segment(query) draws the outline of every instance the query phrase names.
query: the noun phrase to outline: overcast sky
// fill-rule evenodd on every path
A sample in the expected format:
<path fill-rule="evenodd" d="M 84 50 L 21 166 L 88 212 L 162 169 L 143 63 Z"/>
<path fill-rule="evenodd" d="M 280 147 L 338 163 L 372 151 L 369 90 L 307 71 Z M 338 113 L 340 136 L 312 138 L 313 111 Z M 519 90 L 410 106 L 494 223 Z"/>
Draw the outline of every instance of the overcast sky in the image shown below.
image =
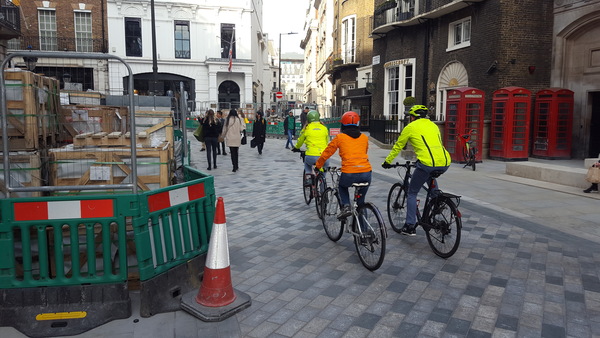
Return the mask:
<path fill-rule="evenodd" d="M 269 39 L 273 40 L 275 48 L 279 48 L 279 33 L 297 32 L 299 34 L 291 35 L 281 35 L 281 53 L 285 54 L 290 52 L 294 52 L 302 54 L 304 53 L 300 47 L 300 43 L 304 37 L 304 25 L 306 17 L 306 12 L 310 3 L 309 0 L 264 0 L 263 5 L 263 32 L 268 33 Z"/>

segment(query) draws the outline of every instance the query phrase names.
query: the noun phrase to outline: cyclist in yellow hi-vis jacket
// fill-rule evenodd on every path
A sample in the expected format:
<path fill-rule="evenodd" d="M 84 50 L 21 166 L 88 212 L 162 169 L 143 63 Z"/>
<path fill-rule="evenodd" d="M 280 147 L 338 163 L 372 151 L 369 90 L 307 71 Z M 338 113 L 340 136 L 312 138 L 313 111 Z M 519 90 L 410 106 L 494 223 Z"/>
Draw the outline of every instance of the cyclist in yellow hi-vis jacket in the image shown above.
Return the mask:
<path fill-rule="evenodd" d="M 412 236 L 416 234 L 415 227 L 416 221 L 417 195 L 423 185 L 428 179 L 432 171 L 436 170 L 445 172 L 448 168 L 451 162 L 451 157 L 448 151 L 444 148 L 439 129 L 428 117 L 428 108 L 422 105 L 415 105 L 409 110 L 410 123 L 404 128 L 395 144 L 383 163 L 382 167 L 388 169 L 401 150 L 410 142 L 414 149 L 415 154 L 417 158 L 417 164 L 410 181 L 407 199 L 407 207 L 406 222 L 404 226 L 401 230 L 402 234 Z"/>
<path fill-rule="evenodd" d="M 324 124 L 320 122 L 320 115 L 315 109 L 307 113 L 307 125 L 303 128 L 295 146 L 292 147 L 292 151 L 298 152 L 304 143 L 307 149 L 306 148 L 304 163 L 306 174 L 312 174 L 312 168 L 323 151 L 327 146 L 329 142 L 329 133 L 327 128 Z M 324 165 L 328 168 L 328 162 Z"/>

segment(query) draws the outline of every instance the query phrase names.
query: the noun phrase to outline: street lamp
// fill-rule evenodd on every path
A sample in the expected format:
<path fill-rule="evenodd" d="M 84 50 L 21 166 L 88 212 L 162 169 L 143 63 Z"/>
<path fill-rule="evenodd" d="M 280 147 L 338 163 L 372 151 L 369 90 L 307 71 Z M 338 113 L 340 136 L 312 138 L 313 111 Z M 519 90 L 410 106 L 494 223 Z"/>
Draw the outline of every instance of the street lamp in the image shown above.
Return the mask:
<path fill-rule="evenodd" d="M 279 52 L 278 59 L 278 72 L 279 70 L 278 79 L 278 91 L 281 91 L 281 36 L 284 35 L 290 35 L 299 34 L 296 32 L 290 32 L 288 33 L 280 33 L 279 36 L 279 49 L 278 54 Z"/>

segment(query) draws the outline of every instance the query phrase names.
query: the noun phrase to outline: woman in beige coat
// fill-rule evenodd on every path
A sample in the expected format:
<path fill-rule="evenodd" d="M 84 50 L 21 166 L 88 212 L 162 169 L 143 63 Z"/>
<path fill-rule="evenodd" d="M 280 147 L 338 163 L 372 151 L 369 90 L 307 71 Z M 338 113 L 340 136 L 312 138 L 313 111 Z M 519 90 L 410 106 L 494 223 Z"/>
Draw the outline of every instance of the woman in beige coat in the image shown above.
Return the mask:
<path fill-rule="evenodd" d="M 245 137 L 246 130 L 246 126 L 243 120 L 238 115 L 236 109 L 230 109 L 228 116 L 225 120 L 222 133 L 224 137 L 226 145 L 229 147 L 230 151 L 231 159 L 233 167 L 233 172 L 235 172 L 239 169 L 238 162 L 239 152 L 239 148 L 241 145 L 241 139 L 243 134 Z"/>

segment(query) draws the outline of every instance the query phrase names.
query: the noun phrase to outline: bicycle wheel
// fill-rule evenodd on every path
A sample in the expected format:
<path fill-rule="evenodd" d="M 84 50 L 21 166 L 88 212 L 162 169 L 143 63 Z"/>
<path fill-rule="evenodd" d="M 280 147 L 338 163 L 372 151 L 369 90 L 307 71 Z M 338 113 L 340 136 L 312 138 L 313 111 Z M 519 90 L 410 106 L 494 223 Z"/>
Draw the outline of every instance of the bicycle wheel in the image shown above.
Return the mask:
<path fill-rule="evenodd" d="M 321 206 L 322 216 L 321 218 L 324 229 L 329 239 L 335 242 L 341 238 L 343 231 L 342 223 L 336 218 L 340 210 L 340 202 L 339 197 L 336 190 L 332 188 L 326 188 L 324 192 L 321 197 Z"/>
<path fill-rule="evenodd" d="M 318 217 L 322 219 L 321 202 L 321 197 L 323 193 L 327 187 L 325 178 L 324 174 L 320 173 L 316 176 L 315 189 L 315 205 Z"/>
<path fill-rule="evenodd" d="M 312 181 L 312 175 L 303 173 L 302 179 L 304 198 L 307 205 L 310 204 L 311 201 L 313 197 L 313 193 L 312 188 L 313 190 Z M 307 179 L 311 178 L 311 184 L 306 184 Z"/>
<path fill-rule="evenodd" d="M 398 182 L 393 185 L 390 190 L 388 195 L 387 204 L 387 210 L 389 221 L 391 226 L 394 231 L 400 233 L 406 219 L 406 203 L 407 195 L 402 183 Z"/>
<path fill-rule="evenodd" d="M 476 149 L 472 147 L 471 149 L 470 147 L 470 158 L 472 169 L 474 172 L 476 169 Z"/>
<path fill-rule="evenodd" d="M 430 228 L 426 233 L 427 240 L 434 253 L 440 257 L 445 258 L 451 257 L 457 250 L 460 242 L 461 236 L 462 223 L 460 214 L 456 205 L 452 200 L 446 197 L 441 196 L 432 200 L 429 207 L 422 220 L 428 224 Z"/>
<path fill-rule="evenodd" d="M 385 256 L 386 242 L 386 235 L 384 221 L 377 207 L 371 203 L 366 203 L 359 207 L 357 211 L 359 222 L 364 234 L 361 236 L 354 236 L 354 240 L 356 249 L 361 262 L 368 270 L 373 271 L 378 269 L 382 264 Z"/>

